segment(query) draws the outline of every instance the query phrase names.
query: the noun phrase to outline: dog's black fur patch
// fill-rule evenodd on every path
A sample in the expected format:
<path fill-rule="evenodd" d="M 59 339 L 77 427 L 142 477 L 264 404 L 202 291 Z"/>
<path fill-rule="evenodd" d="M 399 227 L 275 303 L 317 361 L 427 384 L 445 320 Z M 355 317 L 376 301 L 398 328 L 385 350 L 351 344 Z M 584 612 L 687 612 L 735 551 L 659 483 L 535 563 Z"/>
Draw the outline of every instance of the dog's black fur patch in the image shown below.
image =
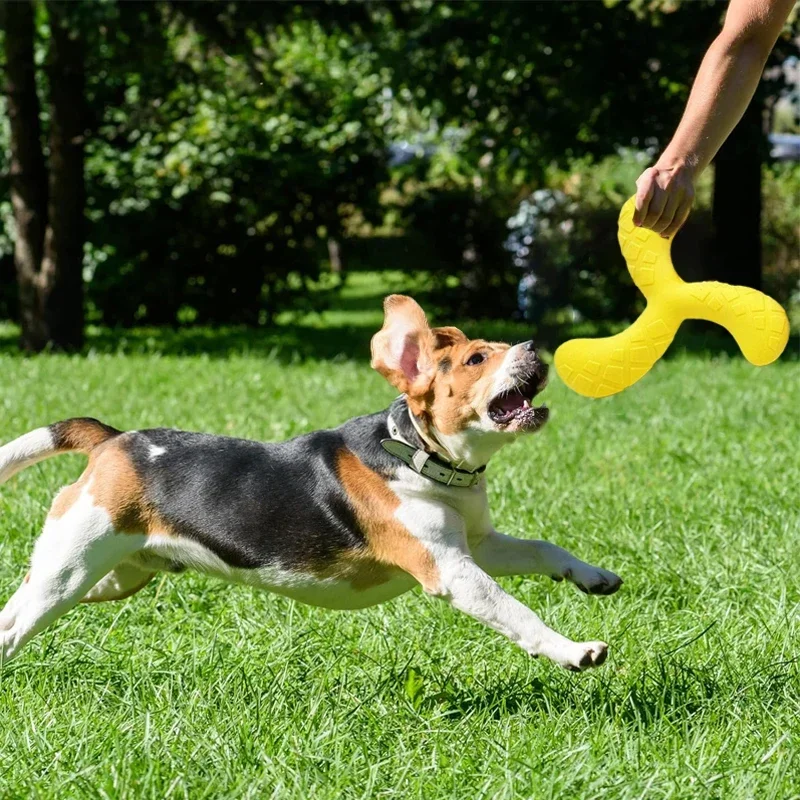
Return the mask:
<path fill-rule="evenodd" d="M 408 417 L 405 399 L 397 399 L 388 410 L 352 419 L 335 429 L 312 432 L 281 443 L 268 443 L 168 429 L 151 429 L 130 434 L 127 449 L 144 487 L 147 501 L 174 531 L 207 547 L 231 566 L 244 568 L 277 565 L 290 569 L 332 562 L 340 552 L 367 546 L 337 472 L 337 456 L 343 449 L 353 452 L 365 465 L 389 481 L 402 463 L 380 447 L 380 440 L 388 437 L 389 412 L 407 440 L 422 446 Z M 155 456 L 150 451 L 155 446 L 165 451 Z"/>

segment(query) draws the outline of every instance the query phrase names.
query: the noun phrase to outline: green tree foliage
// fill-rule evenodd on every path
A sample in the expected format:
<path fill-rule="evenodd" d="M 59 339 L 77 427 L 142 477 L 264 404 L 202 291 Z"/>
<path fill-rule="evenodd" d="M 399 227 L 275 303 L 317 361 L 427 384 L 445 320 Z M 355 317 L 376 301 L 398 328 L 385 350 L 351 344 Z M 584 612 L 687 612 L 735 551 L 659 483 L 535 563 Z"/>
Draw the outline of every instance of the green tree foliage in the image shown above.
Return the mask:
<path fill-rule="evenodd" d="M 410 207 L 412 225 L 430 225 L 430 219 L 443 213 L 460 241 L 451 240 L 444 260 L 449 272 L 462 276 L 462 290 L 456 293 L 461 312 L 509 313 L 516 299 L 509 289 L 519 275 L 510 269 L 491 233 L 490 215 L 511 215 L 519 200 L 532 190 L 548 184 L 548 172 L 581 160 L 597 160 L 630 146 L 653 153 L 665 145 L 677 125 L 695 73 L 708 45 L 719 31 L 724 6 L 714 2 L 626 3 L 492 3 L 475 2 L 413 2 L 392 10 L 408 56 L 399 67 L 396 77 L 402 96 L 422 109 L 416 119 L 436 124 L 420 130 L 422 135 L 455 127 L 459 134 L 444 141 L 432 163 L 419 166 L 415 178 L 426 187 L 423 197 Z M 572 229 L 572 249 L 560 262 L 568 274 L 548 276 L 550 296 L 596 295 L 585 309 L 625 314 L 627 292 L 611 288 L 625 282 L 622 273 L 609 277 L 619 262 L 606 245 L 614 240 L 614 222 L 621 197 L 594 218 L 608 230 L 595 230 L 586 214 L 579 215 L 588 224 Z M 739 147 L 724 165 L 755 158 L 755 175 L 766 143 L 763 130 L 755 150 Z M 773 70 L 762 86 L 757 106 L 780 90 L 783 76 Z M 745 223 L 758 240 L 758 200 L 754 198 L 755 229 L 730 203 L 721 216 L 735 216 L 741 231 Z M 795 50 L 789 31 L 775 49 L 771 64 L 779 63 Z M 454 297 L 449 282 L 443 274 L 441 297 Z M 746 270 L 760 274 L 760 263 L 743 265 Z M 758 180 L 750 193 L 759 193 Z"/>
<path fill-rule="evenodd" d="M 243 32 L 226 31 L 224 19 L 205 19 L 198 7 L 180 4 L 138 9 L 155 52 L 118 78 L 122 101 L 105 113 L 90 151 L 89 173 L 95 194 L 95 241 L 102 242 L 89 293 L 106 322 L 175 322 L 182 307 L 190 307 L 199 322 L 262 322 L 319 276 L 324 241 L 340 235 L 343 207 L 353 205 L 375 214 L 380 184 L 386 179 L 384 146 L 381 131 L 383 81 L 373 55 L 344 30 L 329 31 L 320 21 L 293 11 L 280 18 L 249 24 Z M 125 4 L 119 4 L 120 15 L 130 14 Z"/>
<path fill-rule="evenodd" d="M 441 297 L 461 312 L 508 313 L 514 307 L 518 272 L 503 247 L 507 219 L 530 192 L 552 184 L 554 174 L 574 163 L 595 165 L 624 146 L 654 152 L 673 131 L 701 56 L 718 29 L 723 8 L 719 3 L 585 3 L 404 0 L 400 2 L 220 3 L 158 1 L 74 4 L 68 19 L 85 43 L 85 177 L 87 226 L 84 267 L 89 318 L 112 324 L 203 322 L 267 323 L 278 310 L 311 303 L 309 289 L 325 281 L 329 242 L 344 238 L 353 217 L 378 223 L 388 209 L 381 190 L 391 185 L 399 202 L 393 218 L 429 242 Z M 549 278 L 553 302 L 568 302 L 571 294 L 591 299 L 585 306 L 602 314 L 623 314 L 627 298 L 588 222 L 558 246 Z M 0 277 L 9 275 L 10 234 L 6 163 L 0 163 Z M 426 157 L 389 169 L 389 146 L 401 139 L 426 147 Z M 37 3 L 37 63 L 45 64 L 51 35 L 46 5 Z M 50 134 L 49 84 L 39 75 L 43 140 Z M 0 113 L 0 159 L 5 158 L 9 127 Z M 14 300 L 4 289 L 0 294 L 0 313 L 14 313 Z M 618 183 L 609 179 L 604 194 L 610 206 L 617 203 Z M 778 61 L 791 51 L 783 41 L 774 56 Z M 615 213 L 595 215 L 606 224 Z"/>
<path fill-rule="evenodd" d="M 86 149 L 87 211 L 90 223 L 87 261 L 88 296 L 96 317 L 109 324 L 175 323 L 185 314 L 199 322 L 261 322 L 307 293 L 309 282 L 318 280 L 326 240 L 339 236 L 344 212 L 354 207 L 374 218 L 381 184 L 387 177 L 384 135 L 386 74 L 373 51 L 360 41 L 356 15 L 346 7 L 320 7 L 316 13 L 283 4 L 253 7 L 197 3 L 107 3 L 83 9 L 82 27 L 92 31 L 86 46 L 86 98 L 91 114 Z M 40 14 L 39 45 L 48 39 L 48 17 Z"/>
<path fill-rule="evenodd" d="M 703 51 L 718 30 L 721 11 L 719 4 L 700 2 L 685 4 L 669 15 L 656 10 L 643 16 L 626 6 L 597 3 L 498 2 L 490 6 L 476 1 L 411 3 L 396 15 L 398 25 L 405 33 L 404 49 L 410 54 L 400 65 L 399 79 L 410 96 L 428 105 L 440 125 L 457 125 L 465 134 L 458 147 L 462 162 L 490 183 L 523 185 L 543 178 L 547 164 L 589 154 L 605 155 L 616 146 L 649 143 L 670 134 Z"/>

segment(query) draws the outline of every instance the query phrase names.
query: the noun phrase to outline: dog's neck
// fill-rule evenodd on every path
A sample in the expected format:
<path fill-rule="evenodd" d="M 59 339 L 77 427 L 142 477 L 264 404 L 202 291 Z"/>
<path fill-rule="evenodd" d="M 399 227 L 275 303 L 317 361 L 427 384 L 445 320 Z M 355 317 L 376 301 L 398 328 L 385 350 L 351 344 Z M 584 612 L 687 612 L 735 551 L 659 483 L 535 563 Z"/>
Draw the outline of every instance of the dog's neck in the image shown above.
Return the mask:
<path fill-rule="evenodd" d="M 401 395 L 390 406 L 389 412 L 402 441 L 416 448 L 432 453 L 449 462 L 451 457 L 433 447 L 421 434 L 419 430 L 419 424 L 414 419 L 407 402 L 405 395 Z"/>
<path fill-rule="evenodd" d="M 405 396 L 400 396 L 391 406 L 390 413 L 401 437 L 407 443 L 434 455 L 457 469 L 473 472 L 486 466 L 491 457 L 507 442 L 507 438 L 500 435 L 495 436 L 477 431 L 472 435 L 444 436 L 413 414 L 409 408 Z"/>

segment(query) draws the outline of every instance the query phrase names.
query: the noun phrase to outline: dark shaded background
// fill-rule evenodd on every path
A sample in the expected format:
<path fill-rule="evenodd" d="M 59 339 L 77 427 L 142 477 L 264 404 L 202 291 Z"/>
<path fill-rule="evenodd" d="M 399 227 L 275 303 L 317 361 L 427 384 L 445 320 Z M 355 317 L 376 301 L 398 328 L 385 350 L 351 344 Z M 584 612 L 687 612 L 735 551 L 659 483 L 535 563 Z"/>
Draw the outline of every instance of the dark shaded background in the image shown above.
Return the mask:
<path fill-rule="evenodd" d="M 616 215 L 639 173 L 667 141 L 677 123 L 701 57 L 719 29 L 726 4 L 707 2 L 325 2 L 313 3 L 119 2 L 24 2 L 2 3 L 5 93 L 0 138 L 0 316 L 20 322 L 23 348 L 80 347 L 86 320 L 114 328 L 148 325 L 273 327 L 282 313 L 336 306 L 338 288 L 350 271 L 408 271 L 419 294 L 444 315 L 507 319 L 520 315 L 519 280 L 535 276 L 523 302 L 532 325 L 549 326 L 584 320 L 607 326 L 635 314 L 641 301 L 628 278 L 616 244 Z M 777 163 L 770 159 L 769 132 L 798 130 L 791 96 L 797 22 L 793 22 L 778 42 L 754 104 L 699 189 L 697 209 L 676 243 L 676 262 L 687 278 L 726 277 L 765 288 L 785 304 L 797 293 L 799 267 L 800 169 L 794 160 Z M 734 192 L 713 190 L 746 173 L 761 175 L 761 188 L 745 201 Z M 721 227 L 742 232 L 732 258 L 715 237 Z"/>

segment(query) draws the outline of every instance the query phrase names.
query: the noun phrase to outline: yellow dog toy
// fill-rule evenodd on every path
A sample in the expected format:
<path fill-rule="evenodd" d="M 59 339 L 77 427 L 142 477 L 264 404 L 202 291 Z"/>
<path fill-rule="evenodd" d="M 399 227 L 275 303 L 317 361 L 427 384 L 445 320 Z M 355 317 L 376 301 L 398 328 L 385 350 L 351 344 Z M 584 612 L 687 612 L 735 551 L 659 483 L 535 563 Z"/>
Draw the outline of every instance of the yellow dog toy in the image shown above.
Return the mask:
<path fill-rule="evenodd" d="M 649 230 L 635 226 L 633 222 L 634 198 L 630 198 L 623 206 L 619 218 L 618 239 L 632 279 L 647 299 L 646 309 L 628 329 L 614 336 L 598 339 L 577 339 L 566 342 L 557 349 L 554 359 L 558 374 L 567 385 L 582 396 L 603 397 L 620 392 L 642 378 L 666 350 L 682 322 L 687 319 L 709 320 L 726 328 L 734 337 L 746 359 L 756 366 L 767 365 L 779 357 L 788 342 L 789 326 L 787 315 L 777 302 L 757 290 L 715 282 L 686 283 L 675 273 L 670 256 L 671 239 Z"/>

